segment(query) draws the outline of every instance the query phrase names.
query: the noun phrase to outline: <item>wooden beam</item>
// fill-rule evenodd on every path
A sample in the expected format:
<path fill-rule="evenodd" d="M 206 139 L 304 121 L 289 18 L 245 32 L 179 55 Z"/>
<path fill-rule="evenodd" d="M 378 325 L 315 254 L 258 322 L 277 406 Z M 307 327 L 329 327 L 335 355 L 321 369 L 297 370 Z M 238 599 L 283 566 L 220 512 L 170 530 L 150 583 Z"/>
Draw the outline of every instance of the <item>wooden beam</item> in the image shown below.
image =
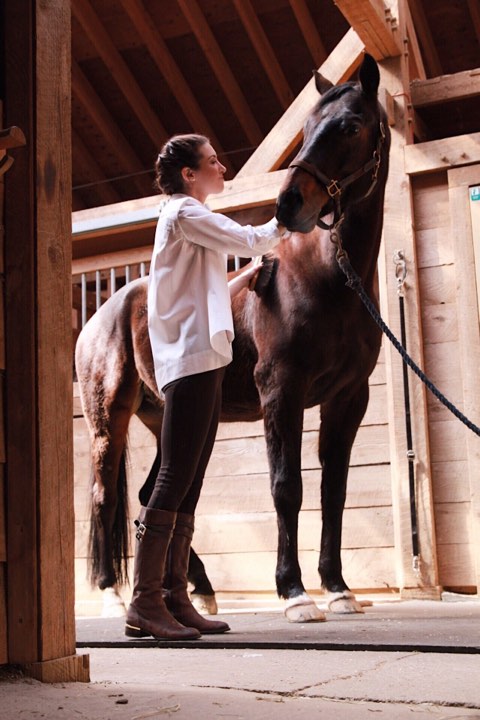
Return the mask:
<path fill-rule="evenodd" d="M 307 46 L 314 61 L 315 67 L 319 67 L 325 60 L 328 55 L 323 42 L 316 28 L 315 23 L 305 0 L 289 0 L 290 4 Z"/>
<path fill-rule="evenodd" d="M 394 31 L 396 26 L 392 20 L 389 12 L 382 0 L 334 0 L 335 4 L 364 43 L 366 51 L 378 60 L 400 54 L 401 50 Z"/>
<path fill-rule="evenodd" d="M 112 152 L 117 158 L 121 167 L 130 172 L 137 172 L 144 171 L 145 167 L 128 142 L 117 124 L 91 85 L 78 64 L 72 59 L 72 92 L 85 109 Z M 141 196 L 151 191 L 151 182 L 140 176 L 134 176 L 132 180 Z"/>
<path fill-rule="evenodd" d="M 16 340 L 6 343 L 6 366 L 8 370 L 4 406 L 8 463 L 5 470 L 6 504 L 8 510 L 6 583 L 8 626 L 8 662 L 20 664 L 37 661 L 39 657 L 39 616 L 37 538 L 37 461 L 38 445 L 37 434 L 35 304 L 35 198 L 34 179 L 35 171 L 34 73 L 34 58 L 31 39 L 36 36 L 34 3 L 10 3 L 4 7 L 5 37 L 5 99 L 5 124 L 19 124 L 27 140 L 26 148 L 13 152 L 15 163 L 9 174 L 5 189 L 5 273 L 8 279 L 5 289 L 5 336 Z M 23 77 L 22 90 L 18 91 L 18 76 Z"/>
<path fill-rule="evenodd" d="M 25 666 L 25 674 L 41 682 L 50 683 L 90 682 L 90 672 L 89 655 L 81 654 L 83 655 L 73 655 L 48 661 L 29 664 Z"/>
<path fill-rule="evenodd" d="M 202 110 L 186 80 L 144 5 L 143 0 L 120 0 L 139 36 L 147 48 L 158 69 L 165 79 L 174 95 L 177 99 L 191 126 L 193 132 L 197 132 L 207 135 L 211 140 L 218 154 L 222 156 L 222 162 L 230 173 L 234 172 L 214 131 Z"/>
<path fill-rule="evenodd" d="M 422 49 L 422 54 L 426 65 L 428 69 L 428 74 L 432 76 L 439 76 L 443 74 L 441 60 L 434 42 L 430 29 L 429 24 L 423 9 L 422 3 L 417 0 L 407 0 L 418 41 Z"/>
<path fill-rule="evenodd" d="M 90 153 L 79 136 L 72 130 L 73 165 L 74 177 L 84 178 L 84 182 L 88 183 L 92 183 L 92 188 L 97 194 L 103 203 L 108 204 L 119 202 L 120 197 L 116 191 L 105 176 L 104 172 Z"/>
<path fill-rule="evenodd" d="M 179 5 L 208 61 L 212 68 L 222 89 L 230 103 L 249 141 L 255 145 L 262 141 L 263 135 L 242 91 L 221 50 L 196 0 L 178 0 Z"/>
<path fill-rule="evenodd" d="M 160 195 L 148 197 L 79 211 L 72 213 L 72 232 L 74 241 L 94 236 L 100 231 L 106 233 L 122 228 L 155 226 L 161 204 L 166 198 Z M 231 212 L 236 210 L 262 206 L 274 203 L 286 175 L 286 169 L 275 172 L 246 177 L 236 177 L 230 181 L 226 181 L 224 190 L 221 194 L 209 196 L 208 206 L 214 211 L 224 213 Z"/>
<path fill-rule="evenodd" d="M 404 169 L 407 174 L 422 174 L 480 162 L 480 132 L 418 144 L 406 146 L 404 152 Z"/>
<path fill-rule="evenodd" d="M 438 583 L 437 556 L 431 479 L 426 390 L 420 380 L 409 372 L 409 382 L 412 428 L 415 457 L 416 494 L 420 551 L 421 559 L 418 572 L 414 569 L 409 491 L 409 474 L 405 425 L 405 406 L 402 359 L 389 342 L 385 342 L 385 348 L 392 484 L 392 501 L 395 533 L 396 581 L 404 597 L 441 598 Z M 421 327 L 419 287 L 410 181 L 406 181 L 402 162 L 408 128 L 408 118 L 401 59 L 394 58 L 381 62 L 382 83 L 392 96 L 397 96 L 395 124 L 392 128 L 390 167 L 386 190 L 386 208 L 382 241 L 379 259 L 379 284 L 382 316 L 395 335 L 400 336 L 400 315 L 394 257 L 395 252 L 402 250 L 407 262 L 407 279 L 404 288 L 408 352 L 422 366 L 423 347 Z"/>
<path fill-rule="evenodd" d="M 480 43 L 480 5 L 478 0 L 467 0 L 467 2 L 471 18 L 475 33 L 477 37 L 478 42 Z"/>
<path fill-rule="evenodd" d="M 5 150 L 18 147 L 25 145 L 26 141 L 24 134 L 21 129 L 15 126 L 11 126 L 13 127 L 2 129 L 0 131 L 0 150 Z"/>
<path fill-rule="evenodd" d="M 417 80 L 412 82 L 410 88 L 412 105 L 417 109 L 421 107 L 429 106 L 454 100 L 459 100 L 467 98 L 480 96 L 480 68 L 476 68 L 471 70 L 445 75 L 427 80 Z"/>
<path fill-rule="evenodd" d="M 293 100 L 293 94 L 286 78 L 265 32 L 253 7 L 250 0 L 233 0 L 236 10 L 247 33 L 258 57 L 269 79 L 273 89 L 283 109 L 287 108 Z"/>
<path fill-rule="evenodd" d="M 143 93 L 135 78 L 115 46 L 110 36 L 103 26 L 88 0 L 76 0 L 72 4 L 72 11 L 89 37 L 100 57 L 105 64 L 115 81 L 129 103 L 132 110 L 137 116 L 148 135 L 156 147 L 161 147 L 168 135 Z"/>
<path fill-rule="evenodd" d="M 71 47 L 70 4 L 60 0 L 38 0 L 5 5 L 5 20 L 10 32 L 5 33 L 7 121 L 14 117 L 28 139 L 26 149 L 19 152 L 6 189 L 6 318 L 8 387 L 6 409 L 8 436 L 7 468 L 8 538 L 7 542 L 9 662 L 51 669 L 50 681 L 63 680 L 67 663 L 69 680 L 80 680 L 80 664 L 84 680 L 88 680 L 88 657 L 80 662 L 75 655 L 74 580 L 73 446 L 71 389 L 72 385 L 71 266 L 71 156 L 70 67 Z"/>
<path fill-rule="evenodd" d="M 389 126 L 391 127 L 395 125 L 395 106 L 394 99 L 391 95 L 386 88 L 380 87 L 378 94 L 378 98 L 380 103 L 384 109 L 387 115 L 387 121 Z"/>
<path fill-rule="evenodd" d="M 419 44 L 417 35 L 409 7 L 408 2 L 402 2 L 399 6 L 405 11 L 405 24 L 408 43 L 407 51 L 412 60 L 411 67 L 410 78 L 415 77 L 422 80 L 426 79 L 426 73 L 422 55 Z"/>
<path fill-rule="evenodd" d="M 290 154 L 301 139 L 304 122 L 319 99 L 313 77 L 307 84 L 249 159 L 237 174 L 237 178 L 271 171 L 277 169 L 286 157 Z M 364 45 L 354 30 L 350 29 L 342 39 L 320 68 L 320 72 L 333 83 L 337 84 L 349 79 L 352 73 L 359 66 L 364 50 Z"/>
<path fill-rule="evenodd" d="M 208 204 L 213 211 L 225 213 L 237 210 L 268 205 L 275 202 L 288 170 L 280 170 L 275 172 L 267 172 L 247 177 L 237 175 L 232 181 L 226 181 L 224 190 L 221 194 L 209 196 Z"/>
<path fill-rule="evenodd" d="M 71 304 L 71 236 L 70 227 L 71 205 L 71 99 L 71 14 L 69 5 L 60 0 L 52 0 L 48 4 L 36 0 L 36 45 L 37 49 L 35 98 L 36 134 L 36 313 L 38 440 L 38 541 L 40 610 L 40 662 L 55 662 L 58 672 L 52 669 L 51 680 L 62 677 L 65 657 L 75 658 L 74 588 L 73 430 L 71 426 L 73 407 L 69 399 L 72 385 Z M 79 679 L 73 658 L 70 679 Z"/>
<path fill-rule="evenodd" d="M 137 264 L 150 262 L 152 255 L 152 245 L 139 247 L 126 250 L 107 253 L 74 259 L 72 262 L 72 276 L 76 277 L 84 273 L 92 273 L 96 271 L 109 270 L 112 268 L 118 268 Z M 81 294 L 78 290 L 74 295 L 74 299 L 77 303 L 76 307 L 81 307 Z M 95 311 L 95 296 L 92 292 L 92 297 L 90 307 Z"/>

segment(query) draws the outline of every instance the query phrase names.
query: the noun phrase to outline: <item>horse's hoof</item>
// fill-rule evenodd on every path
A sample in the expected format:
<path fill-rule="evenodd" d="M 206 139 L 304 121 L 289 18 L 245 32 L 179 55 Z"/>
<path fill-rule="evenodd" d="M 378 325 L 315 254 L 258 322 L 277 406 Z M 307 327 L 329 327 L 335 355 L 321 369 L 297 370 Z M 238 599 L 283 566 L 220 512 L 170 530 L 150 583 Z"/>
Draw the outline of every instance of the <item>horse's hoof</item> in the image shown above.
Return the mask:
<path fill-rule="evenodd" d="M 361 603 L 357 601 L 353 593 L 349 591 L 345 591 L 341 593 L 330 593 L 327 604 L 329 611 L 338 614 L 348 614 L 363 613 L 364 611 Z"/>
<path fill-rule="evenodd" d="M 110 617 L 124 617 L 126 613 L 126 609 L 123 601 L 118 591 L 115 587 L 109 587 L 102 591 L 103 593 L 103 606 L 101 616 L 105 618 Z"/>
<path fill-rule="evenodd" d="M 204 615 L 215 615 L 218 613 L 218 609 L 216 600 L 215 595 L 207 595 L 197 594 L 193 593 L 190 597 L 192 604 L 198 612 Z"/>
<path fill-rule="evenodd" d="M 325 614 L 321 611 L 309 596 L 305 592 L 303 594 L 293 598 L 291 598 L 286 602 L 285 615 L 288 621 L 292 623 L 319 622 L 322 622 L 326 620 Z"/>

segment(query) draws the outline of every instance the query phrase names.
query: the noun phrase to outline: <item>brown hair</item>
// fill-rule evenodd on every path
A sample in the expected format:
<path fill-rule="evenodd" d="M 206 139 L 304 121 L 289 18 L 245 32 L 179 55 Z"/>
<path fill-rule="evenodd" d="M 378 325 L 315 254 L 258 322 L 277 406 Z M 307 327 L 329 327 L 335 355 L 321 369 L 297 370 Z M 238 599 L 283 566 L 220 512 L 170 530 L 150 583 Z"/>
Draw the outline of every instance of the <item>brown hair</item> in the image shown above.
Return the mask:
<path fill-rule="evenodd" d="M 195 134 L 183 134 L 174 136 L 167 141 L 162 148 L 157 158 L 155 165 L 156 178 L 155 185 L 162 193 L 169 195 L 176 193 L 180 193 L 184 191 L 184 182 L 181 172 L 184 167 L 198 170 L 200 157 L 199 148 L 210 141 L 206 136 Z"/>

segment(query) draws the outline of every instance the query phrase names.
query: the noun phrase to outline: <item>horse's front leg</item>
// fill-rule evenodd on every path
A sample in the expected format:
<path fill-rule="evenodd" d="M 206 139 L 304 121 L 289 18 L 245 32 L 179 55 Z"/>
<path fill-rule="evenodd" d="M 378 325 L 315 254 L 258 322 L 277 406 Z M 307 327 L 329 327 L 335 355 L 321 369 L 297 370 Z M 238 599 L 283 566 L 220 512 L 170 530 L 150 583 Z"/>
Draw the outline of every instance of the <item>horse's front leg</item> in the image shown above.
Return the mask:
<path fill-rule="evenodd" d="M 301 579 L 301 571 L 298 559 L 298 518 L 302 500 L 301 451 L 303 416 L 302 398 L 287 389 L 292 387 L 291 379 L 273 384 L 265 381 L 265 377 L 260 371 L 256 375 L 262 402 L 267 448 L 270 470 L 272 496 L 277 515 L 278 531 L 278 542 L 276 576 L 277 594 L 286 600 L 285 614 L 289 622 L 308 622 L 325 620 L 325 616 L 306 592 Z"/>
<path fill-rule="evenodd" d="M 361 605 L 357 602 L 354 595 L 349 589 L 342 575 L 341 550 L 342 524 L 346 496 L 347 480 L 351 450 L 358 428 L 366 410 L 369 393 L 367 382 L 355 396 L 347 401 L 337 399 L 322 405 L 319 450 L 319 456 L 322 472 L 321 500 L 322 504 L 322 529 L 319 568 L 320 576 L 323 588 L 329 593 L 328 606 L 333 613 L 352 613 L 363 612 Z"/>

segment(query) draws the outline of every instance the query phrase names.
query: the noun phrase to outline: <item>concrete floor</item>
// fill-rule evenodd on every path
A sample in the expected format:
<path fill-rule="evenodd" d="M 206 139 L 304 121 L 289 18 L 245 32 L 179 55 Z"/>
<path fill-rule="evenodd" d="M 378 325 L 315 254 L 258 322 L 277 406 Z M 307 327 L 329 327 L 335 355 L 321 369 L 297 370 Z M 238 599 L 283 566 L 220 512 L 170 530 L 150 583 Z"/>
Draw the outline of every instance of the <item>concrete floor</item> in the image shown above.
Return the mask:
<path fill-rule="evenodd" d="M 279 610 L 252 609 L 248 612 L 230 611 L 220 615 L 230 623 L 232 632 L 203 644 L 170 647 L 157 643 L 126 643 L 121 635 L 122 619 L 113 622 L 84 618 L 78 620 L 79 653 L 90 654 L 91 683 L 46 685 L 24 678 L 0 677 L 0 717 L 4 720 L 37 718 L 107 720 L 139 720 L 172 716 L 177 720 L 218 720 L 222 719 L 269 720 L 320 718 L 345 720 L 377 717 L 399 720 L 480 718 L 480 599 L 466 599 L 455 602 L 403 601 L 375 602 L 363 615 L 340 617 L 329 614 L 326 624 L 288 625 Z"/>

